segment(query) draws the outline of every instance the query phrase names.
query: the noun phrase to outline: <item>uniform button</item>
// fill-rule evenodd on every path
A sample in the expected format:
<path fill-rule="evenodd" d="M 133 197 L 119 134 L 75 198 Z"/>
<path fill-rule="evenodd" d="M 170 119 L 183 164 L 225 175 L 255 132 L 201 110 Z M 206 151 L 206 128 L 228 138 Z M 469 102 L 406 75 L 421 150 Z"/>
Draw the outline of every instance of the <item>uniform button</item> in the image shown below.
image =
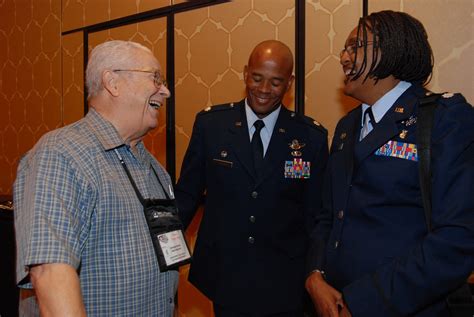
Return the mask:
<path fill-rule="evenodd" d="M 344 211 L 342 210 L 340 210 L 337 215 L 338 219 L 343 219 L 344 215 Z"/>
<path fill-rule="evenodd" d="M 254 191 L 251 193 L 251 197 L 255 199 L 256 198 L 258 197 L 258 192 Z"/>
<path fill-rule="evenodd" d="M 336 241 L 334 245 L 334 248 L 337 249 L 339 245 L 339 241 Z"/>
<path fill-rule="evenodd" d="M 249 221 L 252 223 L 255 223 L 256 218 L 254 218 L 256 217 L 252 215 L 249 217 Z"/>
<path fill-rule="evenodd" d="M 248 242 L 251 244 L 253 244 L 255 241 L 254 237 L 250 236 L 248 239 Z"/>

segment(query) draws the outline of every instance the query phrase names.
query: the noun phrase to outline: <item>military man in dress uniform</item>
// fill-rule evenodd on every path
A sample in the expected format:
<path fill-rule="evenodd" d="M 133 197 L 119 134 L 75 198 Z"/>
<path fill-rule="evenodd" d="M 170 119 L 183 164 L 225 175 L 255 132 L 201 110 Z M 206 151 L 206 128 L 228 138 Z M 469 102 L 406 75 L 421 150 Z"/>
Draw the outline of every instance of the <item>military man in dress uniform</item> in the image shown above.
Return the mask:
<path fill-rule="evenodd" d="M 244 72 L 247 98 L 239 102 L 210 107 L 197 115 L 190 143 L 182 165 L 181 176 L 176 187 L 176 194 L 181 218 L 186 225 L 191 221 L 205 192 L 205 208 L 196 243 L 189 279 L 200 291 L 213 301 L 216 316 L 303 316 L 302 305 L 304 294 L 305 262 L 306 251 L 312 237 L 311 232 L 320 209 L 322 178 L 328 155 L 327 132 L 320 124 L 309 118 L 289 110 L 281 103 L 284 95 L 289 89 L 293 81 L 293 57 L 289 48 L 279 41 L 271 40 L 258 44 L 252 52 Z"/>
<path fill-rule="evenodd" d="M 359 25 L 350 33 L 340 56 L 340 61 L 346 76 L 344 90 L 346 94 L 359 100 L 362 104 L 340 120 L 335 130 L 325 187 L 323 212 L 328 214 L 327 221 L 319 223 L 317 232 L 321 234 L 320 244 L 312 247 L 316 251 L 312 261 L 314 271 L 305 282 L 320 316 L 447 316 L 446 296 L 464 282 L 474 267 L 474 131 L 474 110 L 460 94 L 445 93 L 437 99 L 431 135 L 431 173 L 429 178 L 432 194 L 428 197 L 431 203 L 431 216 L 426 220 L 419 178 L 419 158 L 417 131 L 419 127 L 420 102 L 428 92 L 423 87 L 431 76 L 433 64 L 432 53 L 423 24 L 408 14 L 390 11 L 381 11 L 360 19 Z"/>

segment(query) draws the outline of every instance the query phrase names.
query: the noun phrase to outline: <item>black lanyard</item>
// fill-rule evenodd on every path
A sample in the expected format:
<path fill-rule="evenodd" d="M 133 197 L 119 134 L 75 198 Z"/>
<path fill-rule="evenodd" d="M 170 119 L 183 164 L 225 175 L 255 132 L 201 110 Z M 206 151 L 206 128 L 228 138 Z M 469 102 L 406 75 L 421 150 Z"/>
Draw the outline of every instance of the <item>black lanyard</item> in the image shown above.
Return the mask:
<path fill-rule="evenodd" d="M 139 190 L 131 175 L 131 174 L 124 161 L 122 157 L 119 153 L 117 149 L 114 149 L 115 152 L 131 183 L 139 200 L 143 206 L 147 206 L 150 199 L 144 199 Z M 167 200 L 174 200 L 168 194 L 165 188 L 159 178 L 155 170 L 151 164 L 151 167 L 165 195 Z M 170 187 L 170 193 L 171 191 L 171 185 Z"/>

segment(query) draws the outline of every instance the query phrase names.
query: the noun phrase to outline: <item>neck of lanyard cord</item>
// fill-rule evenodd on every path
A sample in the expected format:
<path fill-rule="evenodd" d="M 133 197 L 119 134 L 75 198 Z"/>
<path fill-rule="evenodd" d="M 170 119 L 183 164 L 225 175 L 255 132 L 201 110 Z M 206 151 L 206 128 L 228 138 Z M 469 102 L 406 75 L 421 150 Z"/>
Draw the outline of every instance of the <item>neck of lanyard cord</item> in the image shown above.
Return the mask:
<path fill-rule="evenodd" d="M 138 188 L 132 177 L 130 172 L 123 159 L 117 149 L 114 149 L 115 152 L 121 164 L 124 169 L 135 192 L 141 204 L 145 206 L 145 200 L 138 189 Z M 159 178 L 153 166 L 151 166 L 152 169 L 166 197 L 166 199 L 171 200 L 171 199 L 162 183 Z M 171 192 L 171 188 L 170 186 L 170 190 Z"/>

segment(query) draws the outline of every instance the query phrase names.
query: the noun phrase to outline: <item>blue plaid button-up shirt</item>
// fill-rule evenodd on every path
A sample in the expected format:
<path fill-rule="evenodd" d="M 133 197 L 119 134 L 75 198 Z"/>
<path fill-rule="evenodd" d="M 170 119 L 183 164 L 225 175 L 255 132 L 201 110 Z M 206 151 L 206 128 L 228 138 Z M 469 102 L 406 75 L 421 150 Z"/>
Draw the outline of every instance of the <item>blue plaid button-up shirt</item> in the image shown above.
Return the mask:
<path fill-rule="evenodd" d="M 17 280 L 21 287 L 31 288 L 28 273 L 29 265 L 45 263 L 66 263 L 76 268 L 79 275 L 84 303 L 89 316 L 172 316 L 174 308 L 174 296 L 177 288 L 178 272 L 160 273 L 142 207 L 113 149 L 118 149 L 144 198 L 166 198 L 162 190 L 167 190 L 172 198 L 171 183 L 168 174 L 140 142 L 135 153 L 123 142 L 115 128 L 92 108 L 86 117 L 73 124 L 46 134 L 20 162 L 14 188 L 15 220 L 18 252 L 17 261 Z M 153 166 L 165 188 L 161 187 L 152 170 Z M 29 302 L 19 307 L 32 307 Z M 31 312 L 22 311 L 22 315 L 31 315 Z"/>

